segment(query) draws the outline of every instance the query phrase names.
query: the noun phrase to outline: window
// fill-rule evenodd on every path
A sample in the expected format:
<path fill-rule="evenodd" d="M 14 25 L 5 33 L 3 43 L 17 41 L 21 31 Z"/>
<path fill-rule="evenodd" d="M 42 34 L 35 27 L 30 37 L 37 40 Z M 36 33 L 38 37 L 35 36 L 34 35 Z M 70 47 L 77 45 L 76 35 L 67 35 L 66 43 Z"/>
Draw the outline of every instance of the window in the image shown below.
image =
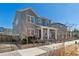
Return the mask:
<path fill-rule="evenodd" d="M 28 35 L 30 35 L 30 28 L 28 31 Z"/>
<path fill-rule="evenodd" d="M 18 22 L 18 18 L 17 17 L 15 23 L 17 26 Z"/>
<path fill-rule="evenodd" d="M 36 24 L 38 24 L 38 18 L 36 18 L 35 22 L 36 20 Z"/>
<path fill-rule="evenodd" d="M 18 23 L 18 19 L 17 17 L 15 24 L 16 22 L 16 26 Z"/>
<path fill-rule="evenodd" d="M 21 14 L 17 14 L 15 20 L 16 18 L 15 24 L 17 25 L 19 22 L 20 17 L 21 19 Z"/>
<path fill-rule="evenodd" d="M 31 16 L 27 16 L 26 19 L 28 19 L 28 22 L 31 22 L 30 17 Z"/>
<path fill-rule="evenodd" d="M 31 22 L 31 20 L 30 15 L 26 14 L 26 22 Z"/>
<path fill-rule="evenodd" d="M 31 30 L 31 35 L 34 35 L 34 29 Z"/>
<path fill-rule="evenodd" d="M 36 22 L 38 25 L 42 25 L 41 20 L 41 18 L 36 18 Z"/>
<path fill-rule="evenodd" d="M 35 23 L 35 17 L 31 17 L 31 22 L 34 23 Z"/>
<path fill-rule="evenodd" d="M 31 23 L 36 23 L 36 18 L 33 16 L 26 14 L 26 21 L 27 21 Z"/>
<path fill-rule="evenodd" d="M 50 22 L 46 19 L 42 19 L 42 25 L 44 26 L 48 26 L 48 22 Z"/>
<path fill-rule="evenodd" d="M 48 22 L 43 22 L 43 26 L 47 26 L 48 24 Z"/>
<path fill-rule="evenodd" d="M 35 29 L 35 36 L 38 37 L 39 37 L 39 30 L 37 29 Z"/>

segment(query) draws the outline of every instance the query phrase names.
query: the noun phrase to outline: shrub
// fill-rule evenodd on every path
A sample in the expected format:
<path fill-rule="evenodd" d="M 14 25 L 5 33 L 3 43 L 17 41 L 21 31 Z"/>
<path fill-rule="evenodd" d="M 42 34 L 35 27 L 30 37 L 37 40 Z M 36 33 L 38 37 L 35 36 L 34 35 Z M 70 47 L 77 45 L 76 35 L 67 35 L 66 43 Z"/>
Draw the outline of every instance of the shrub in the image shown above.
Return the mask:
<path fill-rule="evenodd" d="M 19 37 L 19 42 L 21 42 L 23 44 L 29 43 L 33 43 L 35 41 L 36 43 L 35 39 L 36 41 L 36 37 L 34 36 L 27 36 L 29 37 L 22 35 L 20 36 Z"/>
<path fill-rule="evenodd" d="M 35 43 L 36 41 L 36 37 L 34 36 L 29 36 L 28 38 L 28 42 L 31 43 Z"/>
<path fill-rule="evenodd" d="M 34 37 L 30 36 L 28 38 L 28 43 L 32 43 L 33 38 Z"/>
<path fill-rule="evenodd" d="M 19 41 L 23 44 L 29 43 L 28 42 L 28 37 L 23 35 L 22 34 L 19 38 Z"/>

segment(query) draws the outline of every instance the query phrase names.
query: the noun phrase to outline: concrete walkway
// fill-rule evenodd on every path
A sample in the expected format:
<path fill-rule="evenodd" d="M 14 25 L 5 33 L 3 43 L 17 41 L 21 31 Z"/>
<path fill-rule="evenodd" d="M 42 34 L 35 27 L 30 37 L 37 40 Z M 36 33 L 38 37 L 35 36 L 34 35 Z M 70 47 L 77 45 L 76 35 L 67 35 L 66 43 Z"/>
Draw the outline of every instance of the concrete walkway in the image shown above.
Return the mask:
<path fill-rule="evenodd" d="M 61 43 L 56 43 L 58 44 L 54 44 L 48 45 L 37 47 L 25 49 L 13 51 L 11 52 L 0 53 L 0 56 L 35 56 L 40 55 L 52 50 L 60 48 L 60 46 L 63 44 Z M 72 41 L 65 42 L 65 46 L 66 45 L 74 44 L 75 42 L 76 41 L 79 42 L 79 40 L 76 40 Z"/>

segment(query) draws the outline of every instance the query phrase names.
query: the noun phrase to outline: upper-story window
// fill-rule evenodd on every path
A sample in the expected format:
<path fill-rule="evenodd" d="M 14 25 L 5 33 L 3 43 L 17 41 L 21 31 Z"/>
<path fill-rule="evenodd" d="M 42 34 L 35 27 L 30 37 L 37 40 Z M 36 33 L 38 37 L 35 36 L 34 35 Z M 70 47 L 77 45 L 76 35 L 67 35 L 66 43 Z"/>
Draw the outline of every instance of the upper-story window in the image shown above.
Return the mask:
<path fill-rule="evenodd" d="M 26 15 L 26 21 L 30 23 L 35 23 L 36 22 L 36 18 L 35 17 L 30 15 Z"/>
<path fill-rule="evenodd" d="M 38 17 L 37 21 L 38 25 L 41 25 L 42 22 L 40 17 L 39 19 Z"/>
<path fill-rule="evenodd" d="M 15 24 L 17 25 L 18 23 L 18 19 L 17 17 Z"/>
<path fill-rule="evenodd" d="M 44 22 L 44 26 L 48 26 L 48 22 Z"/>
<path fill-rule="evenodd" d="M 35 17 L 31 17 L 31 21 L 32 23 L 36 23 L 36 21 Z"/>
<path fill-rule="evenodd" d="M 43 26 L 48 26 L 48 22 L 46 21 L 44 21 L 42 22 Z"/>
<path fill-rule="evenodd" d="M 15 21 L 16 19 L 15 24 L 17 25 L 19 22 L 19 20 L 21 16 L 20 15 L 22 14 L 16 14 L 16 16 Z"/>
<path fill-rule="evenodd" d="M 31 22 L 30 16 L 28 15 L 26 15 L 26 22 Z"/>

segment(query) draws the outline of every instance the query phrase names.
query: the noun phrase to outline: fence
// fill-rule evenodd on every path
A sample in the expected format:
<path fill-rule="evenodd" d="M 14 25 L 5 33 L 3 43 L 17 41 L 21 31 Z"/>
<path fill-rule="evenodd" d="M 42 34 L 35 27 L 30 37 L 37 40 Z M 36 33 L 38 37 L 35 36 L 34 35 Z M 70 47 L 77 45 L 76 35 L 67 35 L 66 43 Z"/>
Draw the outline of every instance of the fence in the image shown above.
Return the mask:
<path fill-rule="evenodd" d="M 12 38 L 12 36 L 8 35 L 0 35 L 0 42 L 10 42 Z"/>

